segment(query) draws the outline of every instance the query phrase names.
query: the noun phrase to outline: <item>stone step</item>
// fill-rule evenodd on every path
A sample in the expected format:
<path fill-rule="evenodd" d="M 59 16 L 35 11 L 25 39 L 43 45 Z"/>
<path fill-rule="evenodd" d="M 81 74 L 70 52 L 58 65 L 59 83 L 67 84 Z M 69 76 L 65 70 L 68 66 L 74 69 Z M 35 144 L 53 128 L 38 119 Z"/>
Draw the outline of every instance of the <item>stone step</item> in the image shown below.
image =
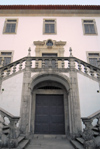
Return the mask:
<path fill-rule="evenodd" d="M 5 129 L 4 131 L 3 129 L 3 133 L 7 135 L 8 133 L 9 135 L 9 129 Z"/>
<path fill-rule="evenodd" d="M 23 136 L 19 136 L 18 140 L 18 144 L 19 143 L 25 139 L 25 137 Z"/>
<path fill-rule="evenodd" d="M 9 129 L 9 126 L 4 125 L 3 128 L 3 130 L 8 129 Z"/>
<path fill-rule="evenodd" d="M 91 130 L 98 132 L 98 127 L 95 127 Z"/>
<path fill-rule="evenodd" d="M 84 149 L 83 145 L 81 145 L 78 141 L 72 140 L 71 141 L 71 142 L 75 149 Z"/>
<path fill-rule="evenodd" d="M 77 141 L 83 145 L 84 143 L 84 139 L 82 138 L 76 138 Z"/>
<path fill-rule="evenodd" d="M 29 142 L 29 140 L 25 140 L 21 141 L 21 142 L 17 148 L 20 149 L 18 148 L 22 149 L 25 149 Z"/>
<path fill-rule="evenodd" d="M 53 139 L 51 138 L 56 139 L 63 139 L 67 138 L 66 135 L 44 135 L 36 134 L 32 136 L 34 137 L 32 138 L 50 138 Z"/>
<path fill-rule="evenodd" d="M 94 136 L 97 137 L 99 134 L 99 132 L 94 132 Z"/>

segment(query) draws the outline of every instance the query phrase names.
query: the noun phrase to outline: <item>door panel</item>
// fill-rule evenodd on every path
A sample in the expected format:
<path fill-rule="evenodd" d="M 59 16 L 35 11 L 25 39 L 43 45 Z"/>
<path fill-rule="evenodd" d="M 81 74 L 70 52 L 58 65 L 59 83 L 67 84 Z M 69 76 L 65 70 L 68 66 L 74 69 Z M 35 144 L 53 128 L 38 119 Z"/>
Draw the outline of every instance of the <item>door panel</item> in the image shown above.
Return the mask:
<path fill-rule="evenodd" d="M 38 134 L 63 134 L 65 133 L 64 116 L 64 106 L 63 95 L 54 95 L 38 94 L 40 95 L 36 95 L 36 104 L 35 121 L 35 133 Z"/>

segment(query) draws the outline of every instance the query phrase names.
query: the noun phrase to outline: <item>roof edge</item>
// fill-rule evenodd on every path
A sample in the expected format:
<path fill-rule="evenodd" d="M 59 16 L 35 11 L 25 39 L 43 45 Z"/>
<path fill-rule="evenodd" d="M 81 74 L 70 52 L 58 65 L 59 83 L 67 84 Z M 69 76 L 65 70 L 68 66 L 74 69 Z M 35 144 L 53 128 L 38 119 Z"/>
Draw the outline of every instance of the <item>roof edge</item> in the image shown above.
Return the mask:
<path fill-rule="evenodd" d="M 0 5 L 0 9 L 66 9 L 64 10 L 68 9 L 66 10 L 70 9 L 69 10 L 75 9 L 80 10 L 84 9 L 82 10 L 100 10 L 100 5 Z"/>

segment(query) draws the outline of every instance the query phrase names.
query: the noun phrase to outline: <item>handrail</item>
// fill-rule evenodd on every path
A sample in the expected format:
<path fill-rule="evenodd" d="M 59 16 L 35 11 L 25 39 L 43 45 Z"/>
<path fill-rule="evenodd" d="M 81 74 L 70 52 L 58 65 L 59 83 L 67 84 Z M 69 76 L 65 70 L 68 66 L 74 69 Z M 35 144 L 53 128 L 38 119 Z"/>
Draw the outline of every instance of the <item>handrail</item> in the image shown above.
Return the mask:
<path fill-rule="evenodd" d="M 100 136 L 100 110 L 87 117 L 85 117 L 81 118 L 83 122 L 83 123 L 85 126 L 85 128 L 83 130 L 82 136 L 85 141 L 84 144 L 87 145 L 91 145 L 93 148 L 93 145 L 95 149 L 94 136 L 93 127 L 94 129 L 94 127 L 92 123 L 94 119 L 97 119 L 97 123 L 96 126 L 98 130 Z"/>
<path fill-rule="evenodd" d="M 21 117 L 17 116 L 14 116 L 5 110 L 0 107 L 0 114 L 1 112 L 4 116 L 5 115 L 10 118 L 15 119 L 19 119 Z"/>
<path fill-rule="evenodd" d="M 99 114 L 100 116 L 100 110 L 96 112 L 87 117 L 83 117 L 80 119 L 84 120 L 88 120 L 96 118 Z"/>
<path fill-rule="evenodd" d="M 73 69 L 75 69 L 79 72 L 81 72 L 93 78 L 93 77 L 97 79 L 100 79 L 100 68 L 94 66 L 75 57 L 70 57 L 72 56 L 68 57 L 36 57 L 26 56 L 28 57 L 23 57 L 23 58 L 16 61 L 5 66 L 0 68 L 0 77 L 1 79 L 5 77 L 7 77 L 11 75 L 16 73 L 17 72 L 21 72 L 22 70 L 26 70 L 26 66 L 28 69 L 29 67 L 31 71 L 35 71 L 37 72 L 41 70 L 41 71 L 44 70 L 44 71 L 48 69 L 49 67 L 52 71 L 54 68 L 56 72 L 57 71 L 64 72 L 69 71 Z M 52 60 L 56 60 L 55 61 L 54 67 L 52 64 Z M 45 60 L 48 60 L 48 66 L 46 66 Z"/>
<path fill-rule="evenodd" d="M 23 62 L 27 60 L 27 59 L 32 60 L 41 60 L 50 59 L 54 59 L 58 60 L 58 61 L 63 59 L 64 61 L 72 59 L 76 60 L 74 61 L 77 62 L 83 65 L 85 64 L 88 68 L 91 68 L 96 71 L 99 70 L 100 72 L 100 68 L 94 66 L 86 62 L 75 57 L 30 57 L 26 56 L 28 57 L 24 57 L 18 60 L 7 65 L 0 68 L 1 71 L 3 69 L 4 70 L 8 69 L 8 66 L 10 68 L 11 67 L 15 64 L 20 64 L 18 63 Z"/>

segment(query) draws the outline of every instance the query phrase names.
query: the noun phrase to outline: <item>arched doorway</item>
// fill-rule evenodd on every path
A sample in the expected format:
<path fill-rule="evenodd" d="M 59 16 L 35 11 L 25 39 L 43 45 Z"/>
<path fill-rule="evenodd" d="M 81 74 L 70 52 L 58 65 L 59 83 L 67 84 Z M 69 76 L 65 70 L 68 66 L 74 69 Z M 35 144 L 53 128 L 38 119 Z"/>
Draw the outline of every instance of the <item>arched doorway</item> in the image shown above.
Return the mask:
<path fill-rule="evenodd" d="M 46 74 L 36 77 L 32 83 L 32 92 L 31 111 L 31 132 L 33 132 L 35 134 L 65 134 L 69 133 L 69 111 L 68 91 L 69 87 L 69 85 L 67 79 L 66 82 L 64 81 L 65 79 L 60 76 L 56 74 Z M 65 87 L 64 82 L 66 85 Z"/>

